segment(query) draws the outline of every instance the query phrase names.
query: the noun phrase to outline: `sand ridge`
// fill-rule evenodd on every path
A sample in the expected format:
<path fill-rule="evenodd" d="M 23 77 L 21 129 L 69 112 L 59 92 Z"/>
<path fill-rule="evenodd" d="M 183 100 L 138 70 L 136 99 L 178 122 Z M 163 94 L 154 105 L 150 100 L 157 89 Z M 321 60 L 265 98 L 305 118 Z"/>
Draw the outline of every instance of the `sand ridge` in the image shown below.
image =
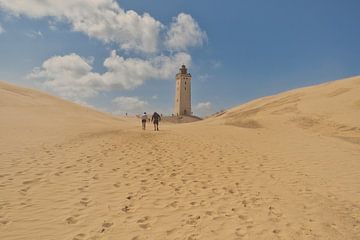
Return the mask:
<path fill-rule="evenodd" d="M 218 117 L 208 120 L 211 121 L 222 122 L 229 125 L 247 128 L 264 128 L 268 127 L 274 129 L 291 124 L 296 124 L 298 127 L 320 133 L 325 135 L 339 137 L 344 140 L 350 139 L 357 140 L 351 142 L 358 142 L 360 133 L 360 110 L 358 103 L 360 100 L 360 77 L 354 77 L 342 80 L 330 82 L 314 86 L 292 90 L 284 93 L 255 100 L 230 110 Z"/>
<path fill-rule="evenodd" d="M 360 145 L 340 137 L 359 137 L 357 121 L 358 112 L 350 112 L 358 100 L 358 78 L 302 89 L 255 101 L 231 110 L 221 116 L 190 124 L 160 124 L 160 132 L 141 130 L 139 118 L 117 118 L 55 99 L 48 108 L 36 106 L 47 99 L 47 95 L 35 96 L 33 101 L 27 99 L 26 104 L 33 104 L 34 108 L 23 108 L 11 103 L 9 95 L 0 91 L 0 103 L 8 101 L 7 109 L 1 111 L 1 130 L 9 134 L 1 137 L 0 170 L 0 239 L 7 239 L 190 239 L 360 239 L 360 176 Z M 347 102 L 345 106 L 340 107 L 336 105 L 323 109 L 325 98 L 336 98 L 337 103 Z M 11 117 L 22 115 L 26 121 Z M 57 124 L 55 119 L 60 119 L 62 124 Z M 55 105 L 58 111 L 52 110 Z M 35 111 L 36 116 L 29 114 Z M 22 131 L 28 128 L 32 131 Z"/>

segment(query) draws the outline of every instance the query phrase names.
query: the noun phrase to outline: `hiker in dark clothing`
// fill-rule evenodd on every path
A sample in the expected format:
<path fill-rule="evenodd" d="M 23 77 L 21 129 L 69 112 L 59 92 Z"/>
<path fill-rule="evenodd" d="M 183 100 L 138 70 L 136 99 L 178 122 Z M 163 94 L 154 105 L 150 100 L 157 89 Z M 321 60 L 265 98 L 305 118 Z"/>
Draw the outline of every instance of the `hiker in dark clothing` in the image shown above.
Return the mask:
<path fill-rule="evenodd" d="M 154 114 L 152 116 L 151 121 L 153 122 L 154 126 L 154 131 L 159 131 L 158 124 L 159 126 L 159 122 L 161 119 L 160 115 L 156 112 L 154 112 Z"/>

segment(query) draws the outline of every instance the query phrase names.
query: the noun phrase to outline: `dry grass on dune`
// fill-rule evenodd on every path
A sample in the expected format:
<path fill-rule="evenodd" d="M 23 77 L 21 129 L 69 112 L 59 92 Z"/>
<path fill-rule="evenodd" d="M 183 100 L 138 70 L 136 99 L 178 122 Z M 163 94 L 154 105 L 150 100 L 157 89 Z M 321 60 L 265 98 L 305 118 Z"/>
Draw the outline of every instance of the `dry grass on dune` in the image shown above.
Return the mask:
<path fill-rule="evenodd" d="M 160 132 L 152 132 L 152 125 L 142 132 L 138 118 L 117 118 L 35 91 L 0 82 L 0 239 L 67 239 L 71 240 L 124 239 L 309 239 L 360 239 L 360 145 L 360 77 L 347 79 L 295 90 L 256 100 L 227 111 L 220 116 L 188 124 L 175 124 L 160 122 Z"/>

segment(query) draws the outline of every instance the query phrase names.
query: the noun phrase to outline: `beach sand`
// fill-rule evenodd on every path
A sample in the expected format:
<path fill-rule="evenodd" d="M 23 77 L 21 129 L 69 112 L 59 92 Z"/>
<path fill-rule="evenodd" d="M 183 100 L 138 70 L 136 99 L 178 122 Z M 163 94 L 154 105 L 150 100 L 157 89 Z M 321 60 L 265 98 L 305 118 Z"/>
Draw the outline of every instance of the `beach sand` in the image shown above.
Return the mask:
<path fill-rule="evenodd" d="M 141 130 L 140 120 L 134 117 L 116 117 L 74 104 L 40 92 L 0 82 L 0 239 L 8 240 L 33 239 L 41 240 L 62 239 L 76 240 L 89 239 L 189 239 L 360 239 L 360 76 L 291 91 L 253 101 L 229 110 L 222 114 L 199 122 L 182 124 L 160 123 L 160 132 L 154 132 L 150 124 L 145 132 Z"/>

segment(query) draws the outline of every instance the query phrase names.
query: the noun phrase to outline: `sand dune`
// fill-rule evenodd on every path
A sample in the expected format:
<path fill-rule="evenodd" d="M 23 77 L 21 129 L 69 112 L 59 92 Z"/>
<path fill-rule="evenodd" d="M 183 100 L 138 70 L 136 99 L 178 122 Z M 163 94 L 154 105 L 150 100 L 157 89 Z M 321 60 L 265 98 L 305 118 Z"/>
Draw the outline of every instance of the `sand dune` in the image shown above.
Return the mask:
<path fill-rule="evenodd" d="M 218 120 L 222 119 L 225 124 L 247 128 L 269 128 L 273 129 L 286 126 L 291 125 L 329 136 L 337 137 L 344 140 L 360 144 L 360 77 L 331 82 L 320 85 L 293 90 L 285 93 L 256 100 L 227 111 L 226 113 L 221 116 L 216 118 Z"/>
<path fill-rule="evenodd" d="M 87 108 L 82 107 L 76 104 L 34 90 L 18 87 L 4 82 L 0 82 L 0 115 L 1 113 L 0 126 L 1 133 L 0 144 L 4 147 L 8 147 L 18 149 L 22 144 L 38 146 L 39 144 L 52 142 L 57 143 L 68 140 L 73 137 L 93 131 L 100 131 L 113 130 L 113 126 L 107 125 L 120 122 L 120 120 L 106 114 Z"/>
<path fill-rule="evenodd" d="M 256 100 L 229 110 L 220 116 L 190 124 L 160 124 L 160 132 L 142 131 L 137 118 L 117 118 L 58 99 L 36 91 L 0 83 L 0 150 L 0 239 L 67 239 L 71 240 L 90 239 L 316 239 L 360 239 L 360 76 L 292 91 Z"/>

